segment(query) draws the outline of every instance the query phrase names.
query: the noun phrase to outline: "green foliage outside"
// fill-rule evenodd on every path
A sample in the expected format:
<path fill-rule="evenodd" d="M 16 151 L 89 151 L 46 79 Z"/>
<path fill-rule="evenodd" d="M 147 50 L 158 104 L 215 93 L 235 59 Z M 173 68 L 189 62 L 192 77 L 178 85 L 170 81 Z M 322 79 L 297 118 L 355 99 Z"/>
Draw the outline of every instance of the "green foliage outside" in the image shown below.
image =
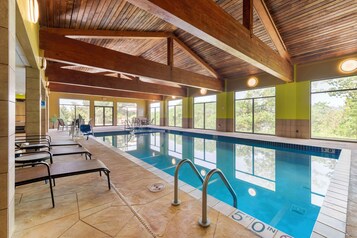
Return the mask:
<path fill-rule="evenodd" d="M 311 109 L 311 129 L 312 137 L 317 138 L 345 139 L 348 140 L 357 140 L 357 76 L 356 76 L 339 79 L 327 80 L 312 83 L 312 91 L 311 100 L 312 104 Z"/>
<path fill-rule="evenodd" d="M 268 88 L 266 89 L 262 89 L 245 91 L 236 93 L 235 112 L 235 130 L 239 132 L 245 132 L 267 134 L 275 134 L 275 88 Z"/>

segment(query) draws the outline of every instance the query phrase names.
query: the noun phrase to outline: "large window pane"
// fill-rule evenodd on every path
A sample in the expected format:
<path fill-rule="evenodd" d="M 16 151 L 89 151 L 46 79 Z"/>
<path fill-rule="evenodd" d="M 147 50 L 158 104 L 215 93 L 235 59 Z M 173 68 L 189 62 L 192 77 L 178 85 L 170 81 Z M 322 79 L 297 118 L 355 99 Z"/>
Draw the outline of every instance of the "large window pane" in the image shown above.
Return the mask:
<path fill-rule="evenodd" d="M 258 98 L 254 100 L 254 132 L 256 133 L 269 134 L 275 134 L 275 97 L 271 98 L 272 97 L 268 98 Z"/>
<path fill-rule="evenodd" d="M 175 112 L 176 117 L 175 120 L 176 118 L 175 122 L 175 126 L 180 127 L 182 127 L 182 107 L 183 106 L 179 105 L 174 108 L 176 109 Z"/>
<path fill-rule="evenodd" d="M 104 108 L 102 107 L 95 107 L 95 125 L 98 126 L 102 126 L 104 125 L 103 121 L 104 113 Z"/>
<path fill-rule="evenodd" d="M 208 96 L 198 97 L 194 98 L 194 128 L 211 129 L 216 129 L 216 95 L 212 95 Z"/>
<path fill-rule="evenodd" d="M 253 114 L 252 105 L 253 101 L 250 99 L 246 100 L 237 100 L 235 104 L 236 120 L 236 131 L 241 132 L 253 132 Z"/>
<path fill-rule="evenodd" d="M 216 103 L 206 103 L 205 106 L 205 129 L 216 129 Z"/>
<path fill-rule="evenodd" d="M 150 106 L 150 116 L 151 124 L 156 125 L 160 125 L 160 103 L 151 103 Z"/>
<path fill-rule="evenodd" d="M 155 115 L 155 125 L 160 125 L 160 108 L 156 108 Z"/>
<path fill-rule="evenodd" d="M 347 91 L 341 91 L 311 94 L 311 129 L 312 137 L 319 138 L 336 139 L 357 140 L 357 90 L 351 90 Z"/>
<path fill-rule="evenodd" d="M 117 105 L 117 125 L 125 125 L 125 121 L 128 120 L 126 121 L 132 122 L 133 119 L 137 117 L 137 104 L 135 103 L 122 103 L 118 102 Z"/>
<path fill-rule="evenodd" d="M 111 107 L 105 107 L 105 114 L 104 121 L 105 125 L 113 125 L 113 108 Z"/>
<path fill-rule="evenodd" d="M 266 134 L 275 134 L 275 86 L 270 88 L 258 89 L 239 92 L 235 93 L 236 102 L 235 103 L 235 130 L 239 132 L 255 133 Z"/>
<path fill-rule="evenodd" d="M 169 126 L 175 126 L 175 106 L 169 106 L 168 108 L 168 112 Z"/>
<path fill-rule="evenodd" d="M 88 100 L 68 99 L 62 99 L 62 97 L 59 101 L 60 114 L 60 118 L 67 122 L 71 122 L 79 118 L 79 114 L 85 121 L 86 122 L 88 122 L 90 118 L 90 107 L 89 109 L 90 101 Z"/>
<path fill-rule="evenodd" d="M 198 104 L 195 104 L 194 107 L 194 128 L 204 128 L 204 104 L 202 103 Z"/>

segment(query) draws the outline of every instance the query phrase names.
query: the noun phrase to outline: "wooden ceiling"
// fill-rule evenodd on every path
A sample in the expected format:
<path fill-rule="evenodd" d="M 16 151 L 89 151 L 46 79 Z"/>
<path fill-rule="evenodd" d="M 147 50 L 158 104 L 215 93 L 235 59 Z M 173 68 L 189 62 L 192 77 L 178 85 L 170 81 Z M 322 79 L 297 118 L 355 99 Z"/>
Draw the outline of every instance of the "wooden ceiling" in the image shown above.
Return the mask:
<path fill-rule="evenodd" d="M 39 0 L 40 12 L 40 27 L 126 31 L 159 31 L 172 33 L 218 73 L 219 77 L 223 79 L 232 79 L 262 72 L 261 70 L 222 50 L 206 42 L 123 0 Z M 334 57 L 357 52 L 357 0 L 264 0 L 291 58 L 292 63 L 302 63 Z M 158 38 L 138 39 L 89 39 L 81 38 L 80 40 L 92 44 L 164 64 L 167 62 L 167 40 Z M 174 43 L 174 67 L 209 76 L 210 72 L 199 64 L 176 43 Z M 216 4 L 242 24 L 242 10 L 243 0 L 215 0 Z M 254 9 L 253 20 L 253 34 L 275 51 L 278 51 Z"/>

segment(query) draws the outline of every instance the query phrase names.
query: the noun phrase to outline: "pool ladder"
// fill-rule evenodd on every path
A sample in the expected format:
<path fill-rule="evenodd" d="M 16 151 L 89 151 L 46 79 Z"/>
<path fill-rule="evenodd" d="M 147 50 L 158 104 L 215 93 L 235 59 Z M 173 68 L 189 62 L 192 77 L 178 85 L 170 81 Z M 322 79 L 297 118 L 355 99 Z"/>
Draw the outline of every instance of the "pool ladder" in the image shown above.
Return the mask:
<path fill-rule="evenodd" d="M 174 179 L 174 200 L 172 201 L 172 205 L 176 206 L 180 205 L 180 201 L 178 198 L 178 183 L 179 171 L 183 164 L 188 163 L 192 169 L 199 178 L 203 184 L 202 193 L 202 218 L 197 222 L 203 227 L 207 227 L 210 225 L 210 221 L 207 216 L 207 194 L 209 182 L 212 176 L 217 173 L 220 177 L 231 194 L 233 198 L 233 205 L 236 209 L 237 207 L 237 196 L 232 187 L 221 170 L 216 168 L 211 170 L 207 175 L 205 179 L 201 176 L 195 165 L 193 164 L 191 160 L 187 159 L 183 159 L 185 160 L 180 161 L 177 166 L 175 170 Z"/>

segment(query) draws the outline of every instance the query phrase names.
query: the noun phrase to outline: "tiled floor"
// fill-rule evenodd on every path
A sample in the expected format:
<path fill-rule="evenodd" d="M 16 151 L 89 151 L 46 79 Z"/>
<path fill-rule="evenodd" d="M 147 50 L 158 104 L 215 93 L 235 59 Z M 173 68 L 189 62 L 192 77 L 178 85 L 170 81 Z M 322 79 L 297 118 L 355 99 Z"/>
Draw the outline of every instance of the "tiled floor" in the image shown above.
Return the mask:
<path fill-rule="evenodd" d="M 209 216 L 212 222 L 211 226 L 205 229 L 200 227 L 197 222 L 201 212 L 201 204 L 197 199 L 184 192 L 180 192 L 181 205 L 177 207 L 171 206 L 173 188 L 171 184 L 125 158 L 121 155 L 94 140 L 80 141 L 93 153 L 93 157 L 102 160 L 111 171 L 111 177 L 114 188 L 110 191 L 106 186 L 105 176 L 101 177 L 96 174 L 90 174 L 58 179 L 55 189 L 56 208 L 51 208 L 48 186 L 42 182 L 16 188 L 16 229 L 14 237 L 162 237 L 253 237 L 257 236 L 217 210 L 209 209 Z M 357 143 L 328 142 L 311 140 L 288 139 L 268 136 L 269 140 L 312 145 L 322 145 L 338 148 L 348 148 L 352 150 L 352 161 L 347 220 L 347 237 L 357 237 L 357 189 L 353 186 L 357 181 L 354 177 L 357 173 Z M 324 211 L 328 216 L 321 219 L 329 219 L 334 216 L 343 221 L 345 214 L 339 212 L 339 205 L 331 201 L 329 210 Z M 150 193 L 147 186 L 157 182 L 163 183 L 165 187 L 164 191 L 157 193 Z M 79 156 L 64 156 L 55 158 L 55 162 L 77 159 L 85 159 Z M 67 132 L 52 132 L 55 138 L 67 137 Z M 181 189 L 191 193 L 190 187 L 186 186 Z M 332 233 L 321 236 L 317 237 L 334 237 Z M 254 140 L 263 138 L 254 135 Z M 236 136 L 236 132 L 229 135 Z"/>
<path fill-rule="evenodd" d="M 32 237 L 36 238 L 45 237 L 151 237 L 257 237 L 253 233 L 231 219 L 213 209 L 209 209 L 209 216 L 212 222 L 210 227 L 205 229 L 200 227 L 197 222 L 201 213 L 201 205 L 198 200 L 184 192 L 180 192 L 181 205 L 176 207 L 171 205 L 173 187 L 169 183 L 130 161 L 114 151 L 91 139 L 81 141 L 85 147 L 93 153 L 93 158 L 102 160 L 111 171 L 111 177 L 113 189 L 109 191 L 106 183 L 105 176 L 101 177 L 97 174 L 91 174 L 69 177 L 56 180 L 56 186 L 54 190 L 56 207 L 52 209 L 48 185 L 41 182 L 16 188 L 16 228 L 14 237 Z M 147 186 L 157 182 L 163 183 L 166 188 L 162 191 L 154 194 L 148 190 Z M 71 160 L 80 160 L 85 158 L 79 156 L 64 156 L 54 158 L 55 163 Z M 56 138 L 67 136 L 66 132 L 52 134 Z"/>

